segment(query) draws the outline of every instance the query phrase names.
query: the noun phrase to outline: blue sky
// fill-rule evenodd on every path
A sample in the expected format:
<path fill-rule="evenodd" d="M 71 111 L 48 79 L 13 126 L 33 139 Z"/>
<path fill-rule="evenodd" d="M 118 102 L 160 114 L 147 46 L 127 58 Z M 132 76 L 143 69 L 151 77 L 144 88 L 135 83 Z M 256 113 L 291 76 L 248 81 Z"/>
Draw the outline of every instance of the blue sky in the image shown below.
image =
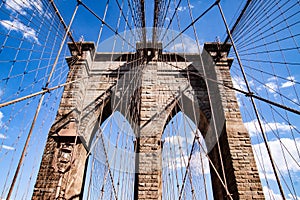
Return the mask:
<path fill-rule="evenodd" d="M 39 91 L 45 84 L 59 47 L 63 35 L 62 28 L 57 19 L 51 17 L 50 9 L 44 1 L 29 1 L 23 4 L 21 0 L 9 0 L 0 4 L 0 63 L 1 67 L 0 80 L 0 103 L 4 102 Z M 299 5 L 288 9 L 295 1 L 291 1 L 280 9 L 275 6 L 268 8 L 270 13 L 274 10 L 284 11 L 286 22 L 276 25 L 284 18 L 283 14 L 273 20 L 274 15 L 266 16 L 263 21 L 257 21 L 242 27 L 250 29 L 242 34 L 234 36 L 245 68 L 251 89 L 257 94 L 263 97 L 279 103 L 299 110 L 299 67 L 299 36 L 295 36 L 300 32 L 298 24 L 289 27 L 280 32 L 281 29 L 298 21 L 299 14 L 287 19 L 286 18 L 299 9 Z M 270 106 L 264 103 L 256 101 L 263 122 L 263 126 L 269 140 L 273 155 L 283 177 L 288 183 L 289 189 L 284 186 L 287 197 L 290 193 L 300 196 L 300 169 L 299 165 L 300 161 L 299 151 L 300 147 L 299 124 L 298 126 L 299 116 Z M 39 97 L 31 99 L 9 106 L 0 109 L 0 168 L 4 175 L 0 180 L 1 199 L 5 197 L 32 119 Z M 22 171 L 18 184 L 20 193 L 15 195 L 16 199 L 28 199 L 31 194 L 48 130 L 54 119 L 62 90 L 60 89 L 45 95 L 45 101 L 37 122 Z M 196 23 L 196 27 L 200 45 L 207 41 L 215 41 L 217 37 L 222 41 L 225 36 L 225 29 L 218 11 L 216 7 Z M 80 6 L 71 30 L 76 41 L 83 37 L 85 41 L 97 41 L 101 23 L 86 10 Z M 255 152 L 265 157 L 266 151 L 262 141 L 249 99 L 238 93 L 239 101 L 244 122 L 250 133 Z M 170 27 L 176 33 L 191 22 L 188 12 L 188 1 L 183 0 L 178 10 L 178 15 Z M 264 174 L 261 168 L 262 179 L 267 197 L 272 195 L 278 199 L 278 192 L 270 166 L 267 161 L 264 165 L 266 168 Z M 51 82 L 50 86 L 54 86 L 64 82 L 68 69 L 64 59 L 69 54 L 66 46 L 64 46 L 57 68 Z M 222 0 L 221 4 L 224 10 L 228 23 L 232 25 L 238 11 L 245 2 L 234 0 Z M 109 7 L 105 21 L 120 32 L 124 31 L 125 23 L 123 19 L 117 28 L 119 11 L 115 1 L 110 1 Z M 68 24 L 76 4 L 76 0 L 55 0 L 56 4 Z M 185 32 L 184 41 L 184 49 L 177 49 L 177 51 L 197 52 L 197 46 L 193 42 L 195 38 L 192 27 Z M 106 44 L 113 44 L 108 41 L 114 41 L 114 33 L 104 26 L 98 51 L 107 51 L 110 47 Z M 190 2 L 194 18 L 200 14 L 215 1 L 190 0 Z M 246 90 L 246 86 L 241 76 L 239 67 L 235 59 L 231 71 L 235 87 Z M 93 0 L 84 2 L 102 18 L 105 8 L 105 3 Z M 151 27 L 153 10 L 152 1 L 146 1 L 146 25 Z M 166 20 L 167 24 L 175 6 L 172 2 Z M 295 37 L 270 44 L 268 43 L 284 38 L 290 35 L 294 35 Z M 296 64 L 283 64 L 264 62 L 269 60 Z M 266 178 L 264 176 L 268 177 L 271 190 L 267 188 Z M 23 190 L 20 183 L 29 186 Z M 282 49 L 274 53 L 269 52 L 275 49 Z M 177 17 L 180 21 L 180 27 L 178 27 Z M 292 47 L 296 48 L 292 50 L 284 50 Z M 125 3 L 124 12 L 128 10 Z M 270 38 L 266 35 L 274 33 Z M 235 57 L 232 50 L 230 56 Z M 176 40 L 173 47 L 180 41 Z M 258 155 L 257 159 L 263 160 Z M 295 185 L 294 191 L 291 185 Z M 245 43 L 248 38 L 252 39 Z"/>

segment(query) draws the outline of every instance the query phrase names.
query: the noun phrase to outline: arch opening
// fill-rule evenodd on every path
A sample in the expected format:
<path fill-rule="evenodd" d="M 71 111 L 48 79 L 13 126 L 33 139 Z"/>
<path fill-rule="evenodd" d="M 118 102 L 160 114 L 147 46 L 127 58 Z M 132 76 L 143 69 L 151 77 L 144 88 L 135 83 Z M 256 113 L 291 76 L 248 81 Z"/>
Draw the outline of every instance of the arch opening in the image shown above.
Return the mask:
<path fill-rule="evenodd" d="M 133 199 L 134 190 L 135 164 L 135 136 L 134 132 L 126 118 L 118 111 L 116 111 L 103 121 L 93 137 L 90 147 L 90 155 L 87 162 L 86 175 L 84 187 L 84 199 L 102 199 L 110 196 L 113 199 Z"/>
<path fill-rule="evenodd" d="M 206 157 L 207 151 L 204 138 L 203 138 L 201 133 L 195 124 L 187 115 L 180 111 L 175 115 L 173 116 L 165 127 L 162 137 L 163 144 L 162 157 L 162 186 L 163 184 L 162 193 L 162 199 L 213 199 L 212 192 L 212 186 L 208 158 Z"/>

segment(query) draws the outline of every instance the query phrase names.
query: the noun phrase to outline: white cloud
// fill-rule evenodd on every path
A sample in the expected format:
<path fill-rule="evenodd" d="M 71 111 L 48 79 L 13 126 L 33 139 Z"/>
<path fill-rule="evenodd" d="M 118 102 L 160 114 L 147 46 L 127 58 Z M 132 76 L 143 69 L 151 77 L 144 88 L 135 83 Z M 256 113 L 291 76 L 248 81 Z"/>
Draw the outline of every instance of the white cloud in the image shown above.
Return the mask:
<path fill-rule="evenodd" d="M 298 195 L 297 197 L 291 194 L 288 194 L 288 196 L 287 200 L 300 200 L 300 198 Z"/>
<path fill-rule="evenodd" d="M 177 10 L 180 12 L 187 10 L 188 7 L 186 6 L 179 6 Z"/>
<path fill-rule="evenodd" d="M 37 43 L 39 43 L 37 36 L 37 34 L 35 30 L 30 27 L 29 27 L 25 25 L 21 22 L 16 19 L 12 20 L 14 21 L 5 20 L 1 20 L 0 23 L 3 27 L 9 30 L 13 30 L 22 33 L 24 37 L 28 39 L 32 39 Z"/>
<path fill-rule="evenodd" d="M 264 87 L 271 93 L 275 93 L 278 89 L 278 85 L 274 82 L 267 82 Z"/>
<path fill-rule="evenodd" d="M 0 110 L 0 128 L 2 128 L 3 124 L 3 120 L 2 122 L 3 116 L 3 114 Z"/>
<path fill-rule="evenodd" d="M 290 76 L 286 78 L 290 81 L 287 81 L 281 84 L 281 88 L 285 88 L 290 87 L 294 85 L 295 85 L 295 77 L 294 76 Z"/>
<path fill-rule="evenodd" d="M 163 166 L 167 167 L 172 170 L 183 168 L 187 167 L 189 157 L 190 149 L 193 143 L 194 138 L 194 134 L 192 130 L 191 132 L 184 137 L 182 136 L 173 136 L 165 138 L 164 148 L 169 150 L 163 152 Z M 204 174 L 209 174 L 209 163 L 205 153 L 203 150 L 199 150 L 201 151 L 197 151 L 193 152 L 190 162 L 190 168 L 194 174 L 198 176 Z M 206 148 L 204 139 L 200 136 L 201 138 L 201 143 L 203 146 L 203 148 Z M 172 153 L 171 153 L 169 149 L 172 149 Z M 189 149 L 188 151 L 187 153 L 187 149 Z M 169 154 L 168 156 L 165 154 Z M 197 133 L 200 134 L 200 132 Z M 201 146 L 200 149 L 202 149 Z"/>
<path fill-rule="evenodd" d="M 0 110 L 0 129 L 8 130 L 8 128 L 3 122 L 3 118 L 4 116 L 2 112 Z"/>
<path fill-rule="evenodd" d="M 203 174 L 204 171 L 204 174 L 210 174 L 209 163 L 208 159 L 203 151 L 199 152 L 199 150 L 192 155 L 190 163 L 190 167 L 193 173 L 198 176 Z"/>
<path fill-rule="evenodd" d="M 279 85 L 277 83 L 278 78 L 274 76 L 269 78 L 268 78 L 266 83 L 263 86 L 267 91 L 275 95 L 273 96 L 275 97 L 277 96 L 276 92 L 278 91 L 279 87 Z M 262 88 L 263 87 L 258 87 L 258 90 L 261 90 Z"/>
<path fill-rule="evenodd" d="M 263 189 L 264 195 L 266 200 L 281 200 L 283 199 L 281 195 L 277 193 L 276 193 L 271 189 L 266 186 L 264 186 Z M 300 200 L 300 198 L 298 195 L 297 197 L 291 194 L 288 194 L 286 198 L 288 200 Z"/>
<path fill-rule="evenodd" d="M 3 116 L 3 114 L 0 110 L 0 124 L 2 122 Z"/>
<path fill-rule="evenodd" d="M 0 139 L 7 139 L 7 136 L 1 133 L 0 134 Z"/>
<path fill-rule="evenodd" d="M 283 132 L 290 131 L 290 130 L 295 128 L 294 126 L 286 124 L 287 123 L 281 122 L 266 122 L 262 121 L 262 126 L 265 133 L 267 133 L 273 131 Z M 251 137 L 252 136 L 256 136 L 258 132 L 259 135 L 260 133 L 260 129 L 259 124 L 257 119 L 256 119 L 249 122 L 244 123 Z"/>
<path fill-rule="evenodd" d="M 275 95 L 273 96 L 275 97 L 278 95 L 273 93 L 276 93 L 277 92 L 279 88 L 287 88 L 292 86 L 295 85 L 295 78 L 294 76 L 290 76 L 286 78 L 288 81 L 281 83 L 280 87 L 279 84 L 276 82 L 274 81 L 277 81 L 277 77 L 272 77 L 267 79 L 268 82 L 263 86 L 271 93 Z"/>
<path fill-rule="evenodd" d="M 1 148 L 8 150 L 15 150 L 15 148 L 11 146 L 3 145 L 1 145 Z"/>
<path fill-rule="evenodd" d="M 274 158 L 279 171 L 284 175 L 286 175 L 289 169 L 290 173 L 295 173 L 300 172 L 300 165 L 299 167 L 300 159 L 298 153 L 297 146 L 299 150 L 300 144 L 300 138 L 296 138 L 296 144 L 295 146 L 295 141 L 289 138 L 282 138 L 281 141 L 284 146 L 283 145 L 281 149 L 281 144 L 279 140 L 270 141 L 268 142 L 272 155 L 273 159 Z M 270 160 L 264 143 L 259 143 L 261 144 L 257 144 L 253 145 L 254 154 L 260 175 L 261 178 L 267 178 L 269 180 L 275 180 L 275 178 Z M 288 165 L 288 169 L 287 167 L 285 163 L 285 158 Z M 288 148 L 288 151 L 285 149 Z M 265 176 L 266 173 L 266 177 Z"/>
<path fill-rule="evenodd" d="M 233 79 L 232 80 L 234 88 L 236 88 L 240 90 L 247 91 L 246 83 L 245 83 L 244 79 L 239 76 L 235 76 L 231 78 Z"/>
<path fill-rule="evenodd" d="M 181 156 L 179 155 L 175 157 L 175 158 L 171 156 L 170 157 L 169 155 L 167 160 L 163 160 L 163 166 L 167 166 L 169 169 L 174 170 L 182 168 L 185 168 L 187 163 L 188 163 L 188 157 L 187 155 L 183 155 Z M 165 155 L 164 157 L 166 157 Z"/>
<path fill-rule="evenodd" d="M 247 92 L 248 90 L 244 79 L 240 76 L 233 76 L 232 79 L 233 87 L 240 90 Z M 242 103 L 242 99 L 244 95 L 238 92 L 236 92 L 237 102 L 238 100 L 238 104 L 241 108 Z M 253 80 L 249 80 L 251 81 L 248 81 L 249 85 L 250 86 L 254 86 L 254 84 Z"/>
<path fill-rule="evenodd" d="M 31 1 L 25 0 L 6 0 L 5 5 L 5 7 L 13 12 L 18 12 L 23 15 L 25 15 L 27 14 L 26 10 L 34 10 L 35 7 L 37 9 L 39 14 L 42 15 L 43 13 L 43 4 L 41 0 L 35 0 Z"/>
<path fill-rule="evenodd" d="M 188 9 L 188 6 L 179 6 L 177 10 L 180 12 L 182 12 Z M 190 8 L 192 9 L 195 7 L 192 5 L 190 5 Z"/>
<path fill-rule="evenodd" d="M 169 48 L 167 50 L 175 52 L 192 53 L 199 53 L 197 43 L 191 39 L 186 37 L 183 38 L 179 40 L 181 41 L 179 41 Z M 200 46 L 200 51 L 202 51 L 202 46 Z"/>
<path fill-rule="evenodd" d="M 240 77 L 236 76 L 234 77 L 232 77 L 232 79 L 233 87 L 240 90 L 246 91 L 246 86 L 244 80 L 243 81 Z M 238 92 L 234 92 L 236 93 L 237 101 L 240 108 L 242 104 L 242 102 L 241 98 L 242 98 L 240 93 Z"/>
<path fill-rule="evenodd" d="M 291 100 L 295 103 L 299 103 L 297 99 L 295 98 L 294 98 Z"/>
<path fill-rule="evenodd" d="M 199 176 L 203 174 L 209 174 L 210 172 L 208 159 L 203 151 L 199 152 L 200 151 L 197 151 L 193 153 L 190 161 L 190 169 L 194 175 Z M 167 158 L 168 159 L 163 159 L 163 165 L 164 167 L 168 167 L 169 169 L 174 170 L 182 168 L 186 168 L 189 159 L 189 155 L 186 154 L 186 152 L 181 152 L 185 155 L 180 155 L 179 151 L 178 153 L 175 157 L 172 155 L 169 156 L 163 155 L 163 158 Z"/>
<path fill-rule="evenodd" d="M 185 142 L 186 141 L 184 137 L 180 136 L 169 136 L 171 137 L 166 137 L 164 141 L 166 142 L 164 143 L 169 143 L 169 145 L 175 145 L 182 146 Z"/>
<path fill-rule="evenodd" d="M 43 2 L 40 0 L 33 0 L 29 1 L 25 0 L 6 0 L 5 3 L 5 8 L 11 11 L 12 12 L 16 12 L 20 14 L 21 15 L 27 15 L 30 14 L 31 16 L 33 11 L 35 16 L 37 12 L 40 18 L 41 17 L 45 17 L 49 19 L 51 17 L 49 13 L 50 12 L 45 12 L 43 8 Z M 35 42 L 39 44 L 39 43 L 36 31 L 32 28 L 24 24 L 16 18 L 12 19 L 14 20 L 1 20 L 0 23 L 3 27 L 9 30 L 11 30 L 19 32 L 27 39 L 31 39 L 35 41 Z"/>
<path fill-rule="evenodd" d="M 277 79 L 277 77 L 275 76 L 273 76 L 269 78 L 266 80 L 270 82 L 271 81 L 276 81 Z"/>
<path fill-rule="evenodd" d="M 280 194 L 276 194 L 273 190 L 268 188 L 269 187 L 264 186 L 263 189 L 263 190 L 266 200 L 282 200 L 282 198 Z"/>
<path fill-rule="evenodd" d="M 168 137 L 167 136 L 164 140 L 165 143 L 169 143 L 169 145 L 175 145 L 183 147 L 183 146 L 185 147 L 187 145 L 192 145 L 194 136 L 194 134 L 191 130 L 191 132 L 186 134 L 186 136 L 182 136 L 176 135 Z"/>
<path fill-rule="evenodd" d="M 177 10 L 180 12 L 184 11 L 188 8 L 185 6 L 179 6 Z"/>

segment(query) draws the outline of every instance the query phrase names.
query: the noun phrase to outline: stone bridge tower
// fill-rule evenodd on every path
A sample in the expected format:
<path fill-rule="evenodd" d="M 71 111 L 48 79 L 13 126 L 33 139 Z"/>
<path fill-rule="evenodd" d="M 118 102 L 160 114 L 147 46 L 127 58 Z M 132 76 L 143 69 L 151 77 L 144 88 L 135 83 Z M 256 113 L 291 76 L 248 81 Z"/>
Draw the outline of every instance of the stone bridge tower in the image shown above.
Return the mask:
<path fill-rule="evenodd" d="M 205 139 L 209 152 L 208 156 L 213 164 L 210 167 L 214 199 L 230 199 L 227 195 L 231 195 L 233 199 L 264 199 L 261 185 L 251 146 L 249 135 L 245 129 L 242 121 L 234 91 L 222 85 L 232 86 L 231 77 L 229 71 L 232 61 L 227 55 L 230 49 L 230 44 L 214 43 L 205 43 L 202 55 L 196 54 L 184 54 L 162 53 L 161 44 L 148 44 L 144 47 L 138 44 L 136 53 L 119 54 L 115 53 L 97 53 L 93 43 L 89 42 L 80 43 L 82 52 L 77 52 L 73 44 L 68 44 L 73 57 L 67 58 L 70 68 L 67 81 L 74 81 L 65 87 L 55 121 L 49 133 L 32 199 L 82 199 L 85 173 L 87 162 L 87 153 L 94 135 L 100 124 L 112 114 L 113 110 L 117 110 L 122 113 L 127 112 L 122 105 L 112 106 L 112 99 L 125 98 L 121 101 L 129 106 L 130 115 L 127 120 L 131 124 L 136 136 L 135 150 L 138 156 L 136 156 L 135 199 L 162 199 L 162 172 L 161 159 L 162 145 L 161 138 L 164 128 L 171 116 L 180 110 L 195 122 Z M 121 97 L 113 94 L 115 89 L 123 90 L 116 83 L 119 78 L 126 78 L 125 83 L 135 82 L 127 95 Z M 221 176 L 222 182 L 216 172 L 222 174 L 222 167 L 224 171 L 225 177 Z M 224 190 L 224 182 L 229 190 Z M 133 68 L 135 73 L 129 73 Z M 219 140 L 219 146 L 214 144 Z"/>

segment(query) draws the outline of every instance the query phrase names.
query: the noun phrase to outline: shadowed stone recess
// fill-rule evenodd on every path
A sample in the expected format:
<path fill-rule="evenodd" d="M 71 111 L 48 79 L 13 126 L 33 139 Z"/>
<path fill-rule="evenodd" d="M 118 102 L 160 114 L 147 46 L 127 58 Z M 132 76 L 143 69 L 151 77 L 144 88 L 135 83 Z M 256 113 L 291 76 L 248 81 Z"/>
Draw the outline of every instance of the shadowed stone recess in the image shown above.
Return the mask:
<path fill-rule="evenodd" d="M 205 139 L 206 145 L 210 151 L 208 155 L 215 168 L 210 167 L 214 199 L 229 199 L 228 194 L 234 199 L 264 199 L 258 172 L 254 158 L 249 135 L 243 124 L 236 97 L 234 92 L 221 84 L 233 86 L 229 70 L 233 59 L 227 57 L 231 44 L 213 43 L 205 43 L 202 55 L 196 54 L 185 54 L 163 53 L 159 44 L 154 50 L 149 44 L 145 50 L 140 47 L 138 53 L 97 53 L 92 42 L 80 43 L 81 54 L 77 53 L 74 44 L 69 44 L 71 55 L 67 60 L 70 68 L 67 81 L 77 81 L 65 87 L 55 121 L 50 130 L 41 163 L 32 199 L 82 199 L 83 189 L 88 151 L 99 125 L 115 111 L 119 111 L 127 119 L 135 133 L 136 170 L 134 192 L 134 199 L 162 199 L 162 151 L 163 145 L 161 141 L 162 134 L 167 123 L 177 112 L 181 111 L 193 121 L 198 127 Z M 129 89 L 124 92 L 124 86 L 119 83 L 124 83 Z M 146 59 L 137 59 L 141 56 L 149 55 Z M 123 95 L 119 95 L 118 91 L 123 91 Z M 224 185 L 228 187 L 228 191 L 224 190 Z M 216 124 L 216 133 L 214 128 L 213 124 Z M 122 102 L 117 105 L 113 102 Z M 219 141 L 219 147 L 215 144 Z M 215 171 L 219 172 L 219 177 Z"/>

